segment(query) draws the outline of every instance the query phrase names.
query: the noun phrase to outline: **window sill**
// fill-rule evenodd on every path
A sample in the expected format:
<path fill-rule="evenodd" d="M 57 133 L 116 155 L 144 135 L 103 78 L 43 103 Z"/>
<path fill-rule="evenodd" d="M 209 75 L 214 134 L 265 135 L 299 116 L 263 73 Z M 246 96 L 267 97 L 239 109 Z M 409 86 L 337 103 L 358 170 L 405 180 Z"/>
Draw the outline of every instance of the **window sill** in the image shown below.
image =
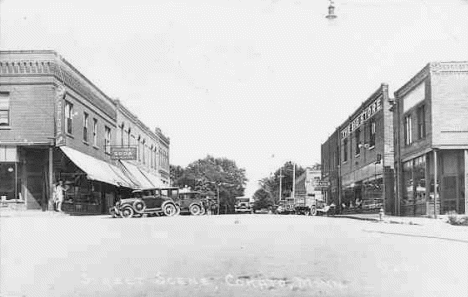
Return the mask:
<path fill-rule="evenodd" d="M 93 148 L 97 150 L 99 150 L 99 147 L 94 145 L 93 144 Z"/>
<path fill-rule="evenodd" d="M 369 147 L 368 150 L 372 150 L 375 149 L 375 146 L 371 146 L 373 147 Z"/>
<path fill-rule="evenodd" d="M 71 134 L 70 133 L 66 133 L 66 136 L 70 138 L 74 139 L 74 136 Z"/>
<path fill-rule="evenodd" d="M 83 140 L 83 144 L 84 144 L 88 146 L 90 145 L 89 142 Z"/>
<path fill-rule="evenodd" d="M 360 153 L 358 154 L 356 154 L 355 157 L 356 158 L 360 157 Z"/>
<path fill-rule="evenodd" d="M 8 125 L 9 126 L 0 126 L 0 130 L 11 130 L 12 128 L 12 127 Z"/>

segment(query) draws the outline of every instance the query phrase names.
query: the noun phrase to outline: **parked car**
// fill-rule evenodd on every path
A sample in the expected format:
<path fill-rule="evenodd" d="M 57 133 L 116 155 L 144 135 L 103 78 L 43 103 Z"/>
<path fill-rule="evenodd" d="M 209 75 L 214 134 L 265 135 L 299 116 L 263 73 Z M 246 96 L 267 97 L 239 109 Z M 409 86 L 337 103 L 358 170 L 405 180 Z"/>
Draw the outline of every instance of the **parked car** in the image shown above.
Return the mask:
<path fill-rule="evenodd" d="M 202 199 L 200 192 L 196 191 L 180 191 L 177 199 L 175 202 L 180 208 L 181 213 L 189 213 L 196 216 L 205 214 L 205 210 L 204 199 Z"/>
<path fill-rule="evenodd" d="M 122 216 L 123 218 L 140 217 L 146 214 L 149 216 L 157 215 L 174 216 L 180 214 L 180 209 L 173 199 L 178 197 L 179 189 L 177 188 L 146 188 L 133 191 L 131 197 L 125 198 L 118 201 L 115 206 L 109 209 L 109 212 L 112 217 Z"/>

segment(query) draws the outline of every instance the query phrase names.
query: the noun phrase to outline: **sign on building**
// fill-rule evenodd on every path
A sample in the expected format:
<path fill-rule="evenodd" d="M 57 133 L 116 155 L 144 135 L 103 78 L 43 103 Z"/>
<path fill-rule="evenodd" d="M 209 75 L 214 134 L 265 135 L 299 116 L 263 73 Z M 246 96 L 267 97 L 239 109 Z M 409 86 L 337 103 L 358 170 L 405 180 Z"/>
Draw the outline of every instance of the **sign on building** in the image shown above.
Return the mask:
<path fill-rule="evenodd" d="M 66 144 L 66 139 L 64 131 L 64 114 L 63 101 L 66 94 L 66 90 L 64 86 L 63 85 L 59 85 L 56 90 L 55 96 L 56 102 L 56 114 L 55 116 L 56 126 L 55 130 L 56 134 L 55 145 L 58 146 L 65 146 Z"/>
<path fill-rule="evenodd" d="M 137 148 L 135 147 L 112 147 L 111 145 L 110 151 L 111 155 L 111 159 L 116 160 L 136 160 L 137 158 Z"/>
<path fill-rule="evenodd" d="M 319 181 L 314 181 L 313 184 L 314 189 L 317 191 L 328 189 L 329 185 L 330 187 L 330 182 L 326 181 L 318 180 Z"/>

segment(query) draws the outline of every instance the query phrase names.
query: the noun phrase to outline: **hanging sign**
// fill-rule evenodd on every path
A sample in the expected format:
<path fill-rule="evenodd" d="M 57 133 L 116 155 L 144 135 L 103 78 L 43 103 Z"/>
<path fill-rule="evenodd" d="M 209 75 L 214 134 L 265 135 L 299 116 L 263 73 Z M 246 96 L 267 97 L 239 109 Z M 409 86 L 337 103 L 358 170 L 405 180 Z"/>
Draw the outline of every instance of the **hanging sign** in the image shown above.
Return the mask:
<path fill-rule="evenodd" d="M 56 125 L 55 145 L 58 146 L 65 146 L 66 144 L 66 139 L 64 131 L 64 111 L 63 104 L 66 91 L 65 87 L 61 85 L 59 85 L 56 90 L 55 98 L 56 102 L 56 113 L 55 117 Z"/>
<path fill-rule="evenodd" d="M 111 147 L 110 150 L 111 155 L 111 159 L 116 160 L 136 160 L 137 158 L 137 148 L 135 147 Z"/>

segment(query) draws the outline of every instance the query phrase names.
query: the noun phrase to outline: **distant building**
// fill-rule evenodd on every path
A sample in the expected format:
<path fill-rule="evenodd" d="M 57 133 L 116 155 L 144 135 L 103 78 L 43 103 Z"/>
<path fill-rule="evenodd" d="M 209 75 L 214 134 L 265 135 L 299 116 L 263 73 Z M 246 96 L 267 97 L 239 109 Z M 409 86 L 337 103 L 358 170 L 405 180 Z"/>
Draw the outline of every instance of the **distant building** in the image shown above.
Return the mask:
<path fill-rule="evenodd" d="M 113 154 L 113 149 L 121 144 L 121 110 L 116 102 L 105 94 L 67 61 L 53 51 L 0 51 L 0 196 L 5 202 L 17 201 L 24 204 L 27 209 L 48 209 L 55 182 L 62 179 L 67 185 L 67 198 L 63 208 L 67 211 L 89 213 L 104 213 L 117 197 L 141 186 L 140 181 L 125 172 Z M 135 157 L 142 158 L 144 153 L 145 161 L 135 164 L 140 170 L 155 173 L 153 180 L 169 183 L 166 175 L 156 174 L 161 170 L 164 174 L 168 166 L 151 165 L 151 158 L 158 158 L 158 164 L 168 163 L 169 140 L 156 130 L 148 140 L 148 145 L 153 146 L 153 154 L 149 154 L 147 144 Z M 144 125 L 128 121 L 128 125 L 134 125 L 136 131 Z"/>
<path fill-rule="evenodd" d="M 397 174 L 397 213 L 401 215 L 424 215 L 445 214 L 451 211 L 459 213 L 468 213 L 468 179 L 466 178 L 468 170 L 468 62 L 434 62 L 428 64 L 402 87 L 395 92 L 394 120 L 395 130 L 395 166 Z"/>
<path fill-rule="evenodd" d="M 295 198 L 301 201 L 305 201 L 305 197 L 314 197 L 319 200 L 323 199 L 322 191 L 316 189 L 314 185 L 316 182 L 321 180 L 321 172 L 320 167 L 313 168 L 311 167 L 307 167 L 302 175 L 296 178 L 295 187 Z"/>

